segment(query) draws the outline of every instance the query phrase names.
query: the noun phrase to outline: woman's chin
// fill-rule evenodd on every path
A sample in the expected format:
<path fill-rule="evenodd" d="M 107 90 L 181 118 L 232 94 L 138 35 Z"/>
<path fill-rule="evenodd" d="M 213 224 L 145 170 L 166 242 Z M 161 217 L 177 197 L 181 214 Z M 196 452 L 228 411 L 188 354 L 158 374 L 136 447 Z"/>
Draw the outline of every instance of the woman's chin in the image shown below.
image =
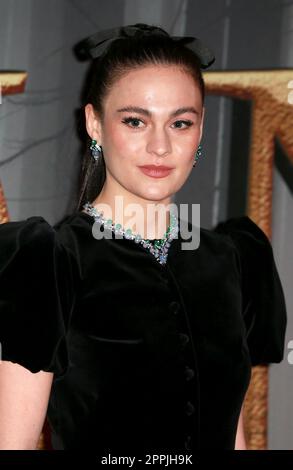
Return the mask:
<path fill-rule="evenodd" d="M 146 200 L 159 202 L 171 198 L 173 193 L 172 193 L 169 191 L 164 190 L 163 192 L 161 189 L 161 191 L 156 188 L 157 189 L 153 190 L 140 191 L 140 197 L 141 197 Z"/>

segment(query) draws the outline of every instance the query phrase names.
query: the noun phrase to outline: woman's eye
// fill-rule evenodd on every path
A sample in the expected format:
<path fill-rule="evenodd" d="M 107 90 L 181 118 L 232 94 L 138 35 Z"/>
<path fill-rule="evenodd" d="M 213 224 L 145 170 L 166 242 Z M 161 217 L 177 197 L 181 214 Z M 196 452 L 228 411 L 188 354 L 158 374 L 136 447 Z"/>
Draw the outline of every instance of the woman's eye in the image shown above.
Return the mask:
<path fill-rule="evenodd" d="M 140 122 L 144 122 L 142 121 L 138 118 L 126 117 L 128 118 L 123 119 L 122 121 L 123 123 L 128 124 L 133 123 L 134 125 L 129 126 L 131 127 L 137 128 L 140 126 L 136 125 Z"/>
<path fill-rule="evenodd" d="M 190 127 L 193 123 L 192 121 L 186 120 L 178 120 L 180 121 L 175 121 L 177 122 L 173 123 L 177 125 L 175 127 L 179 129 L 182 129 Z M 180 128 L 177 124 L 179 123 L 180 124 L 184 123 L 182 124 L 185 124 L 186 127 L 184 127 L 180 126 Z"/>

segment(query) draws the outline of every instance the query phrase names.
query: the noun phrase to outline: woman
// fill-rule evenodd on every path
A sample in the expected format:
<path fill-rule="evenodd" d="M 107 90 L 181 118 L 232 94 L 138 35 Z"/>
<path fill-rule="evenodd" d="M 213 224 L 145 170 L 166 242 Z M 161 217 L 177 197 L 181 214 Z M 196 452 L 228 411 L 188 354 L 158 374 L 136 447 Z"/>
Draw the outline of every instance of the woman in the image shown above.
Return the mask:
<path fill-rule="evenodd" d="M 0 405 L 1 416 L 0 445 L 2 449 L 31 449 L 36 447 L 48 406 L 48 417 L 52 430 L 53 447 L 57 449 L 90 449 L 102 455 L 112 452 L 121 453 L 191 453 L 199 449 L 245 449 L 241 409 L 250 378 L 251 365 L 282 361 L 286 318 L 284 298 L 270 243 L 264 233 L 247 217 L 231 219 L 218 225 L 214 231 L 200 229 L 200 245 L 195 249 L 182 249 L 181 218 L 168 209 L 174 195 L 183 185 L 198 160 L 204 113 L 204 85 L 200 71 L 214 61 L 210 51 L 197 39 L 170 37 L 163 29 L 142 23 L 99 33 L 81 43 L 78 50 L 94 58 L 86 97 L 85 120 L 91 152 L 84 161 L 84 176 L 78 209 L 53 227 L 40 216 L 0 225 L 0 299 L 2 351 Z M 125 208 L 135 206 L 134 224 L 127 209 L 113 211 L 120 197 Z M 159 224 L 155 214 L 147 212 L 150 204 L 163 209 Z M 195 226 L 188 221 L 189 230 Z"/>

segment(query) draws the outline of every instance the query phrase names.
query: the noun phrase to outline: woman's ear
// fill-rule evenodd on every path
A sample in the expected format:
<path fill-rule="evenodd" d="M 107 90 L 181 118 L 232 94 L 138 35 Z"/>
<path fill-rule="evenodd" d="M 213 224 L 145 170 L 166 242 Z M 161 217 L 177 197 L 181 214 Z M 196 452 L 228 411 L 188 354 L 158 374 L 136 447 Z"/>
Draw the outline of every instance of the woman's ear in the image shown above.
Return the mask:
<path fill-rule="evenodd" d="M 84 108 L 85 114 L 86 126 L 87 132 L 91 139 L 95 139 L 100 146 L 101 144 L 101 124 L 96 112 L 95 111 L 92 104 L 88 103 Z"/>
<path fill-rule="evenodd" d="M 201 141 L 203 129 L 204 118 L 205 114 L 205 107 L 203 107 L 202 110 L 201 120 L 200 127 L 200 137 L 199 141 Z"/>

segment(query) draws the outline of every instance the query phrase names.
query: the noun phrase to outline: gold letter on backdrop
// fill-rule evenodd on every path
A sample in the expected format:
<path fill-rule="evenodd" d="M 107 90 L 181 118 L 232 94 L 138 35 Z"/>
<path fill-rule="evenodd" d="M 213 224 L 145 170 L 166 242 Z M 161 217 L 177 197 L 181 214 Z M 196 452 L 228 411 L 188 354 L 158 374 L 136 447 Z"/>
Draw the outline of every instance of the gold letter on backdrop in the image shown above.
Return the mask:
<path fill-rule="evenodd" d="M 272 195 L 275 138 L 277 138 L 292 164 L 293 162 L 293 95 L 292 91 L 293 85 L 293 69 L 280 70 L 236 71 L 205 72 L 204 77 L 208 94 L 224 95 L 252 101 L 253 105 L 252 116 L 252 139 L 250 144 L 248 188 L 248 209 L 247 214 L 271 239 Z M 251 383 L 245 400 L 244 413 L 244 420 L 248 449 L 267 449 L 267 420 L 268 370 L 267 366 L 258 366 L 253 368 Z"/>
<path fill-rule="evenodd" d="M 2 105 L 2 96 L 10 94 L 22 93 L 24 90 L 27 77 L 27 73 L 23 72 L 12 72 L 6 71 L 8 72 L 0 72 L 0 105 Z M 8 211 L 3 192 L 3 189 L 0 180 L 0 223 L 8 222 Z"/>

